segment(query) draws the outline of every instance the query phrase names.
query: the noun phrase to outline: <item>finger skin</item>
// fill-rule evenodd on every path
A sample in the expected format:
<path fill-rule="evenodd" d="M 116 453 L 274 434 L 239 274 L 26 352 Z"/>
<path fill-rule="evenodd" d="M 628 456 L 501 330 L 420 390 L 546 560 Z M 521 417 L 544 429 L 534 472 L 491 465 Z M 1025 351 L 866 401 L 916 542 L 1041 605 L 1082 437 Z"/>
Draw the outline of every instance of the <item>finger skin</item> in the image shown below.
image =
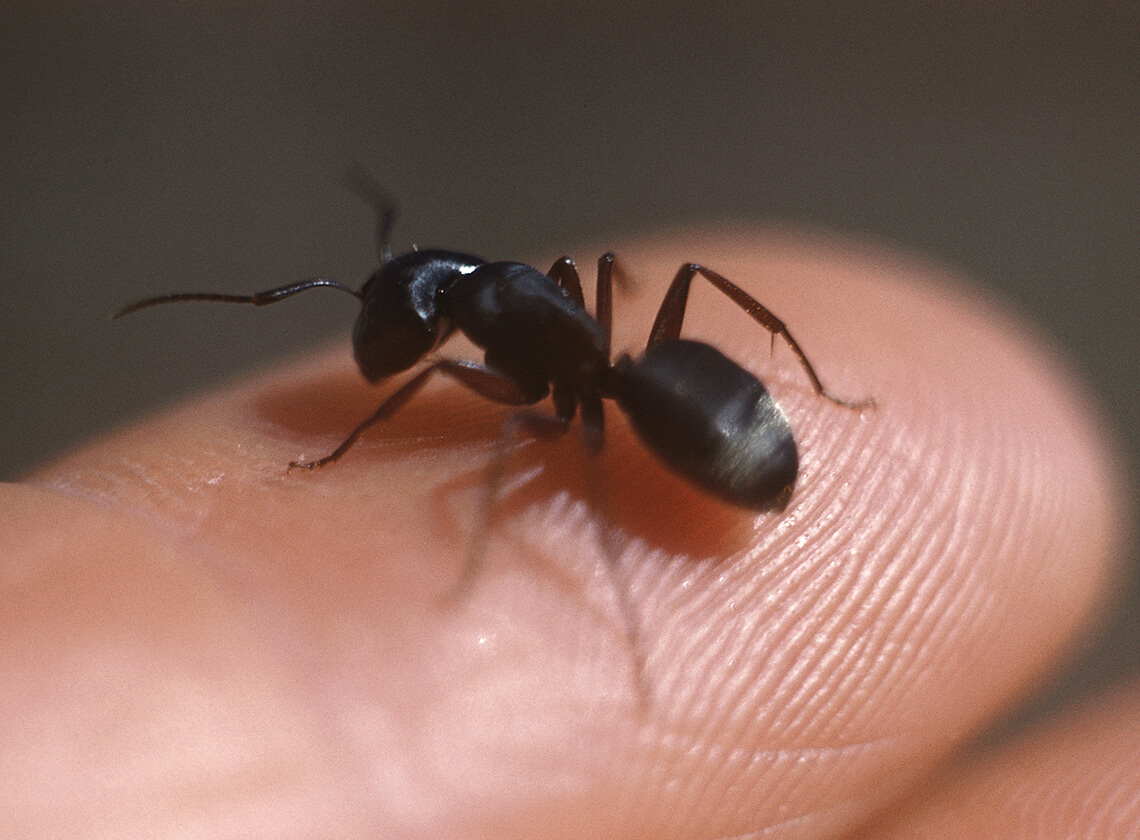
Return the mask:
<path fill-rule="evenodd" d="M 859 836 L 860 840 L 892 840 L 896 838 L 1000 838 L 1004 840 L 1076 837 L 1091 840 L 1140 836 L 1140 697 L 1140 684 L 1135 684 L 1085 710 L 1078 711 L 1037 729 L 969 768 L 956 767 L 932 792 L 902 804 Z"/>
<path fill-rule="evenodd" d="M 203 567 L 194 554 L 178 551 L 165 537 L 121 512 L 32 486 L 6 487 L 0 522 L 4 540 L 0 578 L 0 715 L 5 723 L 0 736 L 0 834 L 6 838 L 207 836 L 212 837 L 281 837 L 284 826 L 312 822 L 351 826 L 344 804 L 345 779 L 333 751 L 295 687 L 296 675 L 256 607 Z"/>
<path fill-rule="evenodd" d="M 325 454 L 390 391 L 366 387 L 345 347 L 209 396 L 62 459 L 10 493 L 34 493 L 54 516 L 55 543 L 45 543 L 26 516 L 23 533 L 53 570 L 13 622 L 23 622 L 25 687 L 0 688 L 5 706 L 87 721 L 85 638 L 111 634 L 129 652 L 114 664 L 128 722 L 57 730 L 45 725 L 1 747 L 39 800 L 32 810 L 0 806 L 16 826 L 133 822 L 156 784 L 181 805 L 170 825 L 237 824 L 249 813 L 301 837 L 827 836 L 867 819 L 1048 671 L 1098 604 L 1115 568 L 1120 486 L 1099 425 L 1060 364 L 1027 331 L 946 274 L 893 254 L 774 231 L 720 232 L 625 246 L 618 253 L 643 290 L 633 301 L 617 300 L 615 349 L 642 347 L 666 281 L 683 261 L 703 261 L 752 293 L 786 322 L 832 394 L 853 400 L 874 396 L 876 407 L 857 413 L 815 396 L 792 354 L 707 286 L 695 288 L 683 334 L 708 340 L 762 377 L 790 417 L 802 463 L 793 499 L 782 513 L 749 514 L 709 499 L 652 461 L 610 409 L 604 455 L 588 462 L 577 435 L 524 447 L 510 459 L 511 484 L 493 522 L 485 566 L 471 590 L 452 603 L 441 599 L 459 577 L 479 514 L 484 475 L 506 412 L 446 383 L 434 384 L 337 463 L 312 474 L 283 466 Z M 619 560 L 639 617 L 650 703 L 644 708 L 597 528 L 598 510 L 628 538 Z M 131 597 L 90 596 L 86 576 L 109 561 Z M 34 616 L 79 603 L 66 645 L 47 644 L 58 632 Z M 142 721 L 149 738 L 125 759 L 115 739 Z M 189 684 L 216 715 L 184 714 L 177 701 Z M 134 610 L 172 620 L 159 645 Z M 169 309 L 146 317 L 209 319 L 208 309 Z M 122 547 L 88 537 L 111 517 Z M 306 765 L 313 777 L 307 800 L 279 795 L 303 787 Z M 162 774 L 129 772 L 156 755 Z M 160 837 L 164 798 L 146 827 Z M 94 702 L 115 705 L 116 690 L 105 685 Z M 92 795 L 111 773 L 115 797 Z M 279 813 L 281 801 L 320 802 Z M 269 779 L 245 788 L 217 780 Z"/>

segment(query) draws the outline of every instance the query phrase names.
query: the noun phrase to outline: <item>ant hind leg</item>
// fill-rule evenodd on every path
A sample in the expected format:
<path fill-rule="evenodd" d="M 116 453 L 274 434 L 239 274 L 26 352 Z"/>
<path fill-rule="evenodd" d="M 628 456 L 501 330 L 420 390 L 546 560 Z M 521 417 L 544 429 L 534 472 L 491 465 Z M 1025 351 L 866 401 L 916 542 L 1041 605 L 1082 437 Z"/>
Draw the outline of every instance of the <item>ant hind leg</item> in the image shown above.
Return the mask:
<path fill-rule="evenodd" d="M 697 275 L 702 276 L 772 335 L 773 339 L 778 335 L 784 340 L 798 360 L 809 379 L 815 393 L 839 405 L 856 410 L 867 408 L 874 404 L 873 398 L 856 401 L 848 401 L 835 396 L 827 391 L 806 355 L 783 322 L 752 296 L 720 274 L 699 264 L 687 263 L 678 270 L 660 306 L 647 343 L 647 348 L 679 337 L 691 285 L 692 278 Z"/>

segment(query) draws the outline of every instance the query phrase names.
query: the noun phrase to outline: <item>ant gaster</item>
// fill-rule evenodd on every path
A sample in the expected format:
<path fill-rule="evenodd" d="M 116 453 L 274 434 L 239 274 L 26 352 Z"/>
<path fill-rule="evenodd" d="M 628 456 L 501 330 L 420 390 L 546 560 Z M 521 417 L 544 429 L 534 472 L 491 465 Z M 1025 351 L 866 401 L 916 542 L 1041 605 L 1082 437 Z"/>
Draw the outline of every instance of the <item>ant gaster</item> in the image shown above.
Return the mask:
<path fill-rule="evenodd" d="M 644 444 L 667 466 L 707 492 L 738 507 L 758 510 L 782 507 L 790 496 L 798 471 L 798 451 L 787 418 L 760 381 L 708 343 L 679 338 L 692 278 L 702 276 L 773 335 L 781 337 L 795 354 L 816 393 L 839 405 L 859 410 L 872 402 L 846 402 L 827 393 L 811 364 L 783 322 L 751 296 L 717 272 L 692 262 L 679 268 L 660 306 L 644 352 L 638 359 L 625 354 L 611 361 L 612 293 L 615 259 L 609 252 L 599 259 L 594 316 L 587 311 L 577 271 L 569 256 L 557 260 L 547 274 L 520 262 L 487 262 L 475 256 L 439 249 L 416 250 L 394 257 L 389 240 L 396 210 L 384 191 L 368 177 L 356 173 L 349 184 L 376 209 L 380 266 L 359 291 L 322 277 L 247 296 L 209 293 L 172 294 L 140 300 L 115 313 L 115 318 L 158 304 L 186 301 L 213 301 L 269 305 L 315 287 L 331 287 L 355 295 L 363 304 L 353 331 L 354 357 L 363 376 L 374 383 L 412 368 L 459 330 L 484 351 L 484 363 L 436 357 L 396 390 L 332 452 L 319 460 L 288 464 L 309 469 L 333 462 L 349 450 L 367 428 L 390 417 L 418 393 L 435 374 L 443 374 L 489 400 L 510 406 L 531 406 L 551 395 L 555 413 L 519 412 L 513 418 L 544 438 L 563 434 L 580 408 L 586 449 L 596 454 L 604 443 L 603 399 L 616 400 Z"/>

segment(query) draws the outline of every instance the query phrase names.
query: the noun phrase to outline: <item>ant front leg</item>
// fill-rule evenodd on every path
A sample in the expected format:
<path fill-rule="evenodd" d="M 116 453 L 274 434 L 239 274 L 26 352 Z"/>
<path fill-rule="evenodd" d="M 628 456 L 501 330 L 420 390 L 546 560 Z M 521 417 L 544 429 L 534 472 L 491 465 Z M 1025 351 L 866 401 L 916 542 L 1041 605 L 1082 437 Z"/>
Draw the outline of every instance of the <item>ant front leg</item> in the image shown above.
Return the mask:
<path fill-rule="evenodd" d="M 506 405 L 530 405 L 542 399 L 548 393 L 546 388 L 529 387 L 490 368 L 471 362 L 446 359 L 440 359 L 425 367 L 385 400 L 374 414 L 357 426 L 345 440 L 330 454 L 313 462 L 295 461 L 288 464 L 288 469 L 298 468 L 311 469 L 322 467 L 337 460 L 351 448 L 368 428 L 391 417 L 421 390 L 435 373 L 442 373 L 489 400 Z"/>
<path fill-rule="evenodd" d="M 687 263 L 679 269 L 659 309 L 647 344 L 647 348 L 665 341 L 678 338 L 683 321 L 692 279 L 696 274 L 705 278 L 771 334 L 773 342 L 777 335 L 783 338 L 804 369 L 816 393 L 839 405 L 858 410 L 871 406 L 874 402 L 872 398 L 853 402 L 836 397 L 825 390 L 820 379 L 801 347 L 781 320 L 749 294 L 718 273 L 699 264 Z"/>

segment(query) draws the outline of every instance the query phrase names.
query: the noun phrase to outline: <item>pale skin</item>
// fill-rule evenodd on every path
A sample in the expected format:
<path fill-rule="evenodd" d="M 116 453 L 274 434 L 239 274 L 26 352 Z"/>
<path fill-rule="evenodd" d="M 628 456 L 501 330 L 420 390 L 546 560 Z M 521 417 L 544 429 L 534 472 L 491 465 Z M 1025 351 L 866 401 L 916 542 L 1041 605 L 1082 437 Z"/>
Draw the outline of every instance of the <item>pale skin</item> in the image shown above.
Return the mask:
<path fill-rule="evenodd" d="M 771 231 L 714 231 L 616 247 L 641 290 L 616 302 L 614 348 L 641 348 L 666 281 L 683 261 L 701 260 L 746 288 L 787 323 L 832 393 L 853 400 L 874 396 L 875 408 L 856 412 L 817 397 L 789 352 L 707 286 L 696 285 L 684 334 L 708 340 L 762 377 L 792 420 L 802 461 L 795 493 L 784 512 L 746 513 L 708 499 L 652 461 L 610 406 L 605 452 L 587 459 L 577 432 L 513 452 L 481 570 L 469 590 L 449 600 L 480 518 L 482 479 L 508 408 L 489 405 L 450 382 L 436 382 L 387 425 L 370 430 L 342 460 L 318 471 L 284 470 L 289 461 L 324 456 L 393 386 L 369 387 L 355 372 L 346 344 L 206 396 L 79 450 L 0 491 L 0 764 L 0 835 L 11 838 L 182 837 L 305 838 L 837 837 L 863 826 L 861 837 L 1030 837 L 1049 819 L 1042 836 L 1110 837 L 1140 830 L 1133 793 L 1140 779 L 1140 695 L 1136 690 L 977 761 L 935 773 L 968 738 L 1038 685 L 1073 649 L 1116 581 L 1125 494 L 1105 432 L 1067 372 L 1032 335 L 944 272 L 886 252 Z M 606 562 L 616 560 L 638 619 L 648 697 L 643 697 Z M 209 321 L 205 305 L 182 305 L 131 317 Z M 620 554 L 594 527 L 600 520 L 622 536 Z M 250 329 L 267 328 L 265 312 L 249 309 Z M 577 257 L 589 287 L 590 259 Z"/>

